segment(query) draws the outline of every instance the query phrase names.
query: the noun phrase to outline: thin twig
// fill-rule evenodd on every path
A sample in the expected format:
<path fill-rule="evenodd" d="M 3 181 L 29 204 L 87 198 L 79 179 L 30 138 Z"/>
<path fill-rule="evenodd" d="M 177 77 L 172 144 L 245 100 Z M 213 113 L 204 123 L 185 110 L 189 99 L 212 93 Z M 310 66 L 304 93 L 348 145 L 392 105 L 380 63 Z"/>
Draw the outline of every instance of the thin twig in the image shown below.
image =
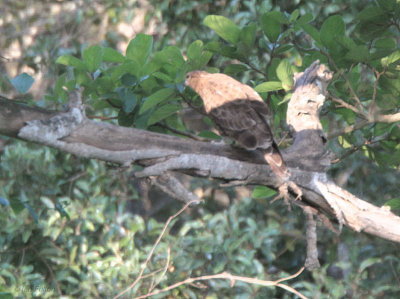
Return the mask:
<path fill-rule="evenodd" d="M 189 205 L 196 202 L 197 201 L 194 200 L 190 201 L 186 204 L 175 214 L 168 218 L 168 219 L 165 224 L 163 229 L 153 246 L 144 263 L 141 267 L 142 269 L 139 274 L 135 281 L 126 289 L 113 298 L 114 299 L 121 297 L 124 294 L 130 290 L 143 278 L 143 274 L 146 268 L 148 263 L 152 257 L 153 254 L 155 249 L 158 245 L 165 233 L 171 221 L 178 216 L 185 210 L 189 207 Z"/>
<path fill-rule="evenodd" d="M 338 107 L 343 107 L 351 110 L 357 114 L 364 116 L 365 116 L 365 114 L 357 108 L 354 106 L 348 103 L 343 100 L 336 97 L 331 93 L 330 92 L 330 97 L 331 97 L 333 101 L 340 104 Z"/>
<path fill-rule="evenodd" d="M 276 286 L 284 289 L 300 297 L 301 298 L 306 299 L 308 298 L 293 288 L 284 284 L 280 283 L 287 280 L 292 279 L 300 275 L 303 272 L 304 268 L 303 266 L 297 273 L 288 277 L 274 281 L 269 281 L 252 278 L 233 275 L 227 272 L 225 272 L 213 275 L 209 275 L 191 278 L 185 280 L 174 284 L 163 289 L 159 290 L 143 295 L 133 298 L 136 299 L 141 299 L 145 298 L 165 292 L 176 288 L 182 285 L 187 284 L 192 284 L 195 282 L 214 279 L 228 279 L 232 282 L 231 286 L 233 286 L 236 281 L 240 281 L 245 282 L 251 284 L 255 284 L 265 286 Z"/>
<path fill-rule="evenodd" d="M 167 260 L 165 264 L 164 268 L 160 276 L 157 281 L 152 288 L 149 289 L 149 293 L 150 292 L 160 283 L 166 272 L 167 271 L 170 264 L 170 247 L 168 247 L 167 250 Z"/>
<path fill-rule="evenodd" d="M 198 136 L 187 132 L 181 131 L 170 126 L 164 123 L 158 123 L 157 125 L 166 129 L 176 134 L 184 136 L 192 139 L 198 141 L 209 141 L 208 139 L 204 138 Z"/>

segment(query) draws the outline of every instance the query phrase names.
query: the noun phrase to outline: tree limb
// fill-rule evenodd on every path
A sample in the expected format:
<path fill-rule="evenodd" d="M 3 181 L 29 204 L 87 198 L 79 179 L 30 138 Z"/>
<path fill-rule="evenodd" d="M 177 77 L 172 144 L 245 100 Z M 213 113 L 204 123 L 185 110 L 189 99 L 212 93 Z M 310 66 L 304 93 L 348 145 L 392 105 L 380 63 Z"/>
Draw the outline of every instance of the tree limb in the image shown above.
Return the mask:
<path fill-rule="evenodd" d="M 225 182 L 239 182 L 250 185 L 265 185 L 274 188 L 278 187 L 279 183 L 260 153 L 248 151 L 227 145 L 193 140 L 131 128 L 121 127 L 109 123 L 90 120 L 85 117 L 83 110 L 78 107 L 72 107 L 69 112 L 60 113 L 27 106 L 11 100 L 0 98 L 0 134 L 47 145 L 82 157 L 99 159 L 127 166 L 133 163 L 144 167 L 136 176 L 160 176 L 167 172 L 175 171 L 198 176 L 220 179 Z M 326 139 L 319 121 L 318 112 L 325 99 L 326 86 L 332 74 L 317 62 L 303 73 L 297 76 L 295 93 L 289 103 L 287 120 L 294 134 L 294 144 L 283 152 L 283 156 L 290 170 L 291 178 L 303 191 L 302 202 L 315 208 L 321 213 L 336 219 L 355 231 L 361 231 L 393 241 L 400 242 L 400 218 L 389 211 L 369 204 L 337 186 L 327 178 L 326 171 L 330 165 L 330 155 L 325 146 Z"/>

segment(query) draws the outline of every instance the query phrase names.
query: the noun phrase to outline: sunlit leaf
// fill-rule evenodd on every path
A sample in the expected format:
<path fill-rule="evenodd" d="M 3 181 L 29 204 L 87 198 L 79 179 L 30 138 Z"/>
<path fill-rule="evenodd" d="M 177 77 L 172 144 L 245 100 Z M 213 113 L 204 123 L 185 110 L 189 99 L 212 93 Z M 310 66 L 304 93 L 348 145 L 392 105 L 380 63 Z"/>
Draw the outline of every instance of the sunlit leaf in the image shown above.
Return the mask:
<path fill-rule="evenodd" d="M 132 39 L 128 46 L 126 53 L 126 57 L 135 61 L 139 63 L 140 65 L 144 65 L 147 61 L 150 55 L 152 49 L 153 43 L 153 37 L 145 34 L 140 33 L 139 32 L 134 39 Z"/>
<path fill-rule="evenodd" d="M 238 27 L 234 22 L 227 18 L 223 16 L 215 15 L 208 15 L 204 20 L 204 24 L 216 32 L 217 36 L 218 35 L 225 40 L 230 43 L 235 44 L 238 42 L 240 33 L 240 29 Z"/>
<path fill-rule="evenodd" d="M 256 186 L 253 191 L 252 196 L 252 197 L 257 199 L 260 198 L 266 198 L 272 196 L 276 194 L 276 191 L 265 186 Z"/>
<path fill-rule="evenodd" d="M 94 72 L 100 67 L 103 57 L 103 48 L 99 46 L 95 45 L 97 46 L 92 46 L 84 50 L 82 54 L 83 60 L 85 64 L 86 64 L 89 71 L 90 72 Z"/>

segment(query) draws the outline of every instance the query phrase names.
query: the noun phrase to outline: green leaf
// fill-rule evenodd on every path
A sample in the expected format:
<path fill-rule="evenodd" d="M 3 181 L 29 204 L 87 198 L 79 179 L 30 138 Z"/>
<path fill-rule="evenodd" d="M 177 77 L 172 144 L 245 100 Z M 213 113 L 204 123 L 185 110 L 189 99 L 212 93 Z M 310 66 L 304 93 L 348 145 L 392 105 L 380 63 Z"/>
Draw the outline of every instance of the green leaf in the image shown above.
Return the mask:
<path fill-rule="evenodd" d="M 369 60 L 370 56 L 368 49 L 365 45 L 358 45 L 353 48 L 347 53 L 346 52 L 345 58 L 355 62 L 365 62 Z"/>
<path fill-rule="evenodd" d="M 240 72 L 247 71 L 249 68 L 244 64 L 230 64 L 224 69 L 224 73 L 227 74 L 234 75 Z"/>
<path fill-rule="evenodd" d="M 131 91 L 127 88 L 123 88 L 118 91 L 118 93 L 122 101 L 122 108 L 124 111 L 127 114 L 133 111 L 138 101 L 136 95 Z"/>
<path fill-rule="evenodd" d="M 156 53 L 153 58 L 144 68 L 145 74 L 151 74 L 161 68 L 166 68 L 164 67 L 172 66 L 171 72 L 179 72 L 181 67 L 186 63 L 179 48 L 175 46 L 170 46 L 165 48 L 161 51 Z"/>
<path fill-rule="evenodd" d="M 392 199 L 388 201 L 383 205 L 388 206 L 393 210 L 400 210 L 400 198 L 395 198 L 393 199 Z"/>
<path fill-rule="evenodd" d="M 293 45 L 291 44 L 285 44 L 281 45 L 275 49 L 275 53 L 278 54 L 280 54 L 292 49 L 293 47 Z"/>
<path fill-rule="evenodd" d="M 328 47 L 328 48 L 333 46 L 336 42 L 336 40 L 335 40 L 337 36 L 341 36 L 345 34 L 345 24 L 341 16 L 337 15 L 335 15 L 326 19 L 321 27 L 320 34 L 321 41 L 324 46 Z"/>
<path fill-rule="evenodd" d="M 241 29 L 239 39 L 240 37 L 240 41 L 241 41 L 246 45 L 248 49 L 251 49 L 254 45 L 256 37 L 256 33 L 257 29 L 256 24 L 253 22 L 251 22 L 251 23 Z"/>
<path fill-rule="evenodd" d="M 313 20 L 313 15 L 310 13 L 306 13 L 306 14 L 302 16 L 298 19 L 296 23 L 299 25 L 302 25 L 307 24 Z"/>
<path fill-rule="evenodd" d="M 148 121 L 147 125 L 149 126 L 158 122 L 164 119 L 180 110 L 181 106 L 180 105 L 168 104 L 161 107 L 152 114 Z"/>
<path fill-rule="evenodd" d="M 310 35 L 313 40 L 319 44 L 321 44 L 321 41 L 320 34 L 317 29 L 313 26 L 309 24 L 302 24 L 301 27 L 306 33 Z"/>
<path fill-rule="evenodd" d="M 13 86 L 19 93 L 24 94 L 28 91 L 34 82 L 34 80 L 31 76 L 26 73 L 23 73 L 21 74 L 10 80 L 10 81 Z"/>
<path fill-rule="evenodd" d="M 382 66 L 386 67 L 393 63 L 397 62 L 400 58 L 400 50 L 397 50 L 388 56 L 381 59 L 381 62 Z"/>
<path fill-rule="evenodd" d="M 199 59 L 202 53 L 203 47 L 203 42 L 200 40 L 196 40 L 189 45 L 187 52 L 187 56 L 189 60 L 192 60 Z"/>
<path fill-rule="evenodd" d="M 383 38 L 376 41 L 375 40 L 374 47 L 376 48 L 393 49 L 397 48 L 396 47 L 396 43 L 394 39 L 392 38 Z"/>
<path fill-rule="evenodd" d="M 65 92 L 63 88 L 64 85 L 66 80 L 66 75 L 65 73 L 58 77 L 58 79 L 57 79 L 54 87 L 54 91 L 55 95 L 60 96 L 61 94 L 61 93 Z"/>
<path fill-rule="evenodd" d="M 98 78 L 90 85 L 94 88 L 101 94 L 108 92 L 110 92 L 114 90 L 114 83 L 110 77 L 106 76 Z"/>
<path fill-rule="evenodd" d="M 167 99 L 175 92 L 174 89 L 168 88 L 163 88 L 154 93 L 150 96 L 148 97 L 143 99 L 143 103 L 141 108 L 139 114 L 143 114 L 145 112 L 149 109 L 153 107 Z"/>
<path fill-rule="evenodd" d="M 275 91 L 283 89 L 282 82 L 276 81 L 268 81 L 270 82 L 265 82 L 260 84 L 255 87 L 255 90 L 260 93 L 266 92 Z"/>
<path fill-rule="evenodd" d="M 121 83 L 126 86 L 135 86 L 137 84 L 138 80 L 136 76 L 128 73 L 126 74 L 124 74 L 121 78 Z"/>
<path fill-rule="evenodd" d="M 381 8 L 389 12 L 392 12 L 394 9 L 396 5 L 396 0 L 378 0 L 378 3 Z"/>
<path fill-rule="evenodd" d="M 0 292 L 0 298 L 3 299 L 12 299 L 15 297 L 11 294 L 13 293 L 5 292 Z"/>
<path fill-rule="evenodd" d="M 272 196 L 276 194 L 276 191 L 265 186 L 256 186 L 253 191 L 252 197 L 256 199 L 262 198 L 266 198 Z"/>
<path fill-rule="evenodd" d="M 282 87 L 286 90 L 290 89 L 293 85 L 293 72 L 290 64 L 288 60 L 287 59 L 283 59 L 279 64 L 276 71 L 277 75 L 277 76 L 282 83 Z"/>
<path fill-rule="evenodd" d="M 384 13 L 384 12 L 380 7 L 376 6 L 371 6 L 373 7 L 368 7 L 364 9 L 358 14 L 357 13 L 356 19 L 360 20 L 361 21 L 370 21 L 380 19 L 383 17 Z"/>
<path fill-rule="evenodd" d="M 261 16 L 261 26 L 264 33 L 268 38 L 270 42 L 276 42 L 279 37 L 281 33 L 282 28 L 282 24 L 277 20 L 271 16 L 272 12 L 269 12 Z"/>
<path fill-rule="evenodd" d="M 204 51 L 201 56 L 198 63 L 199 63 L 199 67 L 202 67 L 208 64 L 208 63 L 212 57 L 213 55 L 213 53 L 209 51 Z"/>
<path fill-rule="evenodd" d="M 114 49 L 108 47 L 104 47 L 103 50 L 103 61 L 116 63 L 120 63 L 124 62 L 125 58 L 121 53 Z"/>
<path fill-rule="evenodd" d="M 227 18 L 223 16 L 215 15 L 208 15 L 204 20 L 204 25 L 208 26 L 210 28 L 215 31 L 216 34 L 225 40 L 230 43 L 235 44 L 238 42 L 240 33 L 240 29 L 238 27 L 234 22 Z"/>
<path fill-rule="evenodd" d="M 96 71 L 100 66 L 103 58 L 103 48 L 99 46 L 95 45 L 97 46 L 92 46 L 84 50 L 82 54 L 83 60 L 86 65 L 88 70 L 92 73 Z"/>
<path fill-rule="evenodd" d="M 70 55 L 62 55 L 64 56 L 60 56 L 56 61 L 56 63 L 74 67 L 75 69 L 82 70 L 87 70 L 87 68 L 86 64 L 79 59 Z"/>
<path fill-rule="evenodd" d="M 118 124 L 121 126 L 129 127 L 133 125 L 134 121 L 134 117 L 130 114 L 126 113 L 123 109 L 120 109 L 118 115 Z"/>
<path fill-rule="evenodd" d="M 91 79 L 88 74 L 85 70 L 74 69 L 73 71 L 76 82 L 79 86 L 86 86 L 90 84 L 91 80 Z"/>
<path fill-rule="evenodd" d="M 154 37 L 140 33 L 136 35 L 136 36 L 129 44 L 126 53 L 126 57 L 137 62 L 142 66 L 147 62 L 150 55 L 153 44 L 153 38 Z"/>
<path fill-rule="evenodd" d="M 364 271 L 367 268 L 375 264 L 383 262 L 381 258 L 369 258 L 365 260 L 360 264 L 359 271 L 360 273 Z"/>
<path fill-rule="evenodd" d="M 296 21 L 299 16 L 299 14 L 300 14 L 298 9 L 294 10 L 291 14 L 289 18 L 289 23 L 294 23 L 292 22 Z"/>

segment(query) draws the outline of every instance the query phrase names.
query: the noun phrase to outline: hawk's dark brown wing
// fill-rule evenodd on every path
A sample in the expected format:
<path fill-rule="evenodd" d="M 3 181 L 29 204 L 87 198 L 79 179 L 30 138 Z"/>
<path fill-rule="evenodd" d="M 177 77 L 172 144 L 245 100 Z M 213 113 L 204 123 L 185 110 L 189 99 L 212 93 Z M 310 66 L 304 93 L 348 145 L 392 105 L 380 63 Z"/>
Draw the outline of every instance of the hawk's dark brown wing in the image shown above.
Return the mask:
<path fill-rule="evenodd" d="M 263 151 L 264 157 L 276 175 L 284 180 L 288 177 L 288 171 L 274 138 L 268 123 L 269 110 L 264 102 L 252 100 L 234 100 L 211 110 L 209 115 L 216 126 L 221 135 L 229 137 L 235 140 L 247 149 L 252 150 L 258 149 Z"/>
<path fill-rule="evenodd" d="M 222 135 L 232 138 L 249 150 L 260 149 L 266 149 L 270 147 L 273 141 L 273 137 L 267 121 L 268 113 L 268 108 L 263 102 L 251 100 L 243 100 L 239 99 L 223 104 L 223 105 L 213 109 L 209 113 L 210 117 L 216 125 Z"/>

